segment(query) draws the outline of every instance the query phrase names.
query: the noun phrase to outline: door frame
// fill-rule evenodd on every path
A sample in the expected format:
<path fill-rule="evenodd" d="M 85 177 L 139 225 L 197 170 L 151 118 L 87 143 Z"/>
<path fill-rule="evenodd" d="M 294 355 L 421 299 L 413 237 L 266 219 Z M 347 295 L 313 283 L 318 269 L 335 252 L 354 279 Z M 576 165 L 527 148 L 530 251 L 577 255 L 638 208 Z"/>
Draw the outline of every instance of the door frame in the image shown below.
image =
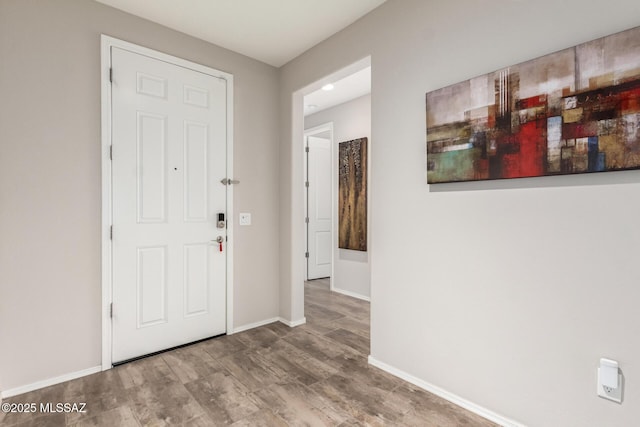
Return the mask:
<path fill-rule="evenodd" d="M 335 158 L 334 137 L 333 122 L 329 122 L 304 130 L 303 147 L 308 147 L 308 137 L 329 131 L 331 135 L 330 139 L 331 177 L 331 267 L 331 279 L 334 275 L 335 237 L 334 223 L 336 206 L 335 179 Z M 308 208 L 309 204 L 308 197 L 308 187 L 304 187 L 304 202 L 305 218 L 309 216 Z M 305 223 L 305 250 L 309 251 L 309 223 Z M 305 182 L 308 178 L 308 154 L 305 149 L 305 160 L 303 163 Z M 308 280 L 308 268 L 309 258 L 305 258 L 304 266 L 304 275 L 305 281 Z M 333 281 L 330 279 L 330 286 L 333 291 Z"/>
<path fill-rule="evenodd" d="M 112 214 L 112 173 L 110 153 L 111 145 L 112 109 L 110 71 L 111 67 L 111 48 L 115 47 L 226 80 L 226 110 L 227 114 L 226 145 L 226 178 L 233 179 L 233 75 L 228 73 L 157 51 L 102 34 L 101 39 L 101 66 L 100 70 L 101 90 L 101 153 L 102 205 L 101 238 L 102 296 L 101 300 L 102 350 L 101 366 L 103 371 L 112 368 L 112 324 L 111 315 L 112 291 L 112 245 L 111 236 Z M 230 334 L 233 328 L 233 185 L 228 185 L 226 194 L 227 216 L 226 286 L 226 332 Z"/>
<path fill-rule="evenodd" d="M 303 168 L 304 160 L 304 146 L 299 142 L 303 139 L 304 131 L 304 96 L 309 94 L 319 89 L 325 84 L 345 77 L 372 65 L 371 56 L 367 56 L 363 58 L 308 84 L 300 89 L 293 90 L 290 94 L 290 101 L 291 137 L 286 144 L 292 158 L 288 180 L 289 201 L 286 205 L 291 217 L 290 223 L 281 226 L 284 231 L 285 227 L 290 235 L 287 246 L 285 244 L 287 262 L 282 264 L 281 279 L 284 283 L 284 291 L 289 301 L 290 307 L 284 316 L 289 316 L 288 321 L 295 325 L 305 324 L 304 309 L 304 293 L 305 273 L 299 258 L 304 257 L 304 188 L 295 183 L 304 178 Z M 369 210 L 369 228 L 373 228 L 374 214 Z M 370 249 L 371 253 L 370 263 L 373 264 L 374 243 L 371 239 Z"/>

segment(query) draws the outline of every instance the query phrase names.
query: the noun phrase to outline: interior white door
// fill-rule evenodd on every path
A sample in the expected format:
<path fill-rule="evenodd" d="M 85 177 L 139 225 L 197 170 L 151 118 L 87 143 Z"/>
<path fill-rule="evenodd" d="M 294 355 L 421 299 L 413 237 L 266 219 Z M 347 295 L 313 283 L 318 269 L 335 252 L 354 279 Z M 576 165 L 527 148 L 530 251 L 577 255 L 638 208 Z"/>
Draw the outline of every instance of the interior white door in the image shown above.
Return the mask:
<path fill-rule="evenodd" d="M 226 240 L 226 230 L 217 228 L 217 213 L 226 213 L 226 187 L 219 182 L 226 174 L 226 80 L 118 48 L 113 47 L 111 53 L 113 75 L 112 96 L 113 280 L 112 359 L 115 363 L 226 332 L 226 276 L 225 269 L 226 243 L 214 242 L 219 235 Z"/>
<path fill-rule="evenodd" d="M 332 241 L 331 237 L 332 219 L 331 212 L 332 208 L 331 197 L 331 143 L 329 139 L 307 136 L 307 143 L 308 150 L 307 157 L 308 188 L 307 193 L 308 205 L 307 210 L 309 219 L 307 229 L 308 243 L 307 275 L 309 280 L 331 276 L 331 249 Z"/>

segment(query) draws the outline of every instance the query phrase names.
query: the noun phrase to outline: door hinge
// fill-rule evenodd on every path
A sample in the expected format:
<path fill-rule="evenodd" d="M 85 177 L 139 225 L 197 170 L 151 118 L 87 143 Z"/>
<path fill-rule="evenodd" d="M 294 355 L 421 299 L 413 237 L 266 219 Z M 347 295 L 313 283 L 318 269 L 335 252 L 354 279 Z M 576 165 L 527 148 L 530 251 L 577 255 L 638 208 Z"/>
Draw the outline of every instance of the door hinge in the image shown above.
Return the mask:
<path fill-rule="evenodd" d="M 109 80 L 111 84 L 113 81 L 113 69 L 111 68 L 109 68 Z"/>
<path fill-rule="evenodd" d="M 113 318 L 113 303 L 111 303 L 110 306 L 110 318 Z"/>
<path fill-rule="evenodd" d="M 310 152 L 308 151 L 310 151 L 308 146 L 306 147 L 305 148 L 305 152 L 308 153 Z"/>
<path fill-rule="evenodd" d="M 110 240 L 113 240 L 113 225 L 111 225 L 110 228 Z"/>
<path fill-rule="evenodd" d="M 307 187 L 308 189 L 309 185 L 309 181 L 306 181 L 305 183 L 305 187 Z"/>
<path fill-rule="evenodd" d="M 110 145 L 109 150 L 109 154 L 110 160 L 113 160 L 113 147 L 114 146 Z"/>
<path fill-rule="evenodd" d="M 305 258 L 309 258 L 309 252 L 305 252 Z"/>
<path fill-rule="evenodd" d="M 309 224 L 307 223 L 311 222 L 309 221 L 309 217 L 306 217 L 305 219 L 305 223 Z"/>

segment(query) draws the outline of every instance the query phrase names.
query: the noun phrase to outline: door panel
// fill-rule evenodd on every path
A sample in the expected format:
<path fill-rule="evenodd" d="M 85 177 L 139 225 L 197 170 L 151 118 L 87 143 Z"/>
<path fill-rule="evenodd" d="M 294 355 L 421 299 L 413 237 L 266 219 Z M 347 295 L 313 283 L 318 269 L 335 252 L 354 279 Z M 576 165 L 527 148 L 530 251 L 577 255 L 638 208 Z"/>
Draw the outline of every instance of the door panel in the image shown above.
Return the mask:
<path fill-rule="evenodd" d="M 145 112 L 137 111 L 137 166 L 136 170 L 137 186 L 137 203 L 138 223 L 166 222 L 166 216 L 166 126 L 166 117 Z"/>
<path fill-rule="evenodd" d="M 192 122 L 186 122 L 184 140 L 185 141 L 184 166 L 185 177 L 184 200 L 185 211 L 184 220 L 190 222 L 206 222 L 208 205 L 207 198 L 208 193 L 207 168 L 207 154 L 208 126 L 204 124 Z"/>
<path fill-rule="evenodd" d="M 166 273 L 167 268 L 166 261 L 166 246 L 143 248 L 138 248 L 137 264 L 136 269 L 138 273 L 137 282 L 137 298 L 139 305 L 137 312 L 137 316 L 138 320 L 137 324 L 138 328 L 150 326 L 167 322 Z"/>
<path fill-rule="evenodd" d="M 216 228 L 217 213 L 226 213 L 226 187 L 218 181 L 226 175 L 226 80 L 113 47 L 112 52 L 113 82 L 112 86 L 113 202 L 113 361 L 118 362 L 226 332 L 226 248 L 221 252 L 213 241 L 218 236 L 226 237 L 225 230 Z"/>
<path fill-rule="evenodd" d="M 316 247 L 315 256 L 316 264 L 320 266 L 327 265 L 330 267 L 331 261 L 331 233 L 328 231 L 317 231 L 315 240 L 316 242 Z M 330 269 L 329 272 L 330 275 Z"/>
<path fill-rule="evenodd" d="M 165 78 L 154 76 L 139 72 L 137 72 L 137 93 L 156 97 L 166 99 L 167 95 L 167 81 Z"/>
<path fill-rule="evenodd" d="M 208 103 L 209 96 L 209 92 L 205 89 L 184 85 L 184 103 L 195 106 L 205 108 L 209 108 L 209 101 Z"/>
<path fill-rule="evenodd" d="M 213 246 L 209 244 L 194 244 L 192 245 L 185 245 L 184 257 L 185 273 L 184 281 L 185 317 L 200 315 L 208 313 L 208 284 L 210 281 L 208 264 L 207 260 L 213 255 L 212 252 Z"/>
<path fill-rule="evenodd" d="M 307 171 L 309 184 L 307 196 L 309 221 L 307 230 L 308 236 L 308 249 L 309 255 L 307 264 L 307 273 L 308 279 L 313 279 L 331 276 L 331 214 L 332 210 L 331 195 L 331 143 L 329 139 L 308 136 L 307 141 L 308 151 L 308 164 Z"/>

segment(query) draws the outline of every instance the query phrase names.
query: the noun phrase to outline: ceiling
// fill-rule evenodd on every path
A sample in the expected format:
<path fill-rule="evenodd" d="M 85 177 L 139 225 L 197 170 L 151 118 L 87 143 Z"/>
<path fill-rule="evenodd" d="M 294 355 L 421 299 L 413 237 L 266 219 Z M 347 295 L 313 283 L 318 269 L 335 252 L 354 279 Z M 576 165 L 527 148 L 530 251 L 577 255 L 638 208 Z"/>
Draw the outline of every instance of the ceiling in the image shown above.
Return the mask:
<path fill-rule="evenodd" d="M 306 116 L 365 95 L 371 92 L 371 68 L 370 66 L 336 81 L 331 82 L 333 85 L 333 90 L 327 91 L 321 89 L 304 96 L 304 115 Z"/>
<path fill-rule="evenodd" d="M 253 58 L 277 67 L 281 66 L 320 42 L 346 27 L 384 2 L 386 0 L 179 0 L 95 0 L 102 3 Z"/>

